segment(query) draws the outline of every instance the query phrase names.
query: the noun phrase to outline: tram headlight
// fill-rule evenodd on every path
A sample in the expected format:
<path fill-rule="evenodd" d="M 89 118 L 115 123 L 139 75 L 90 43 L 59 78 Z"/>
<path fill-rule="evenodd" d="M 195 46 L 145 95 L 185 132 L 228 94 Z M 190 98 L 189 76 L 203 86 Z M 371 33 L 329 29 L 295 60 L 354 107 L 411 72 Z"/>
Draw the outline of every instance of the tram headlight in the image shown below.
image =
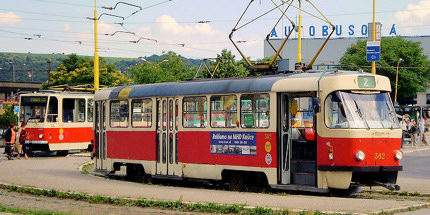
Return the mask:
<path fill-rule="evenodd" d="M 399 150 L 398 149 L 395 153 L 395 159 L 397 160 L 401 160 L 403 156 L 403 152 Z"/>
<path fill-rule="evenodd" d="M 43 134 L 39 134 L 39 139 L 42 139 L 43 138 Z"/>
<path fill-rule="evenodd" d="M 362 151 L 358 151 L 356 154 L 356 159 L 359 161 L 363 161 L 365 158 L 365 153 Z"/>

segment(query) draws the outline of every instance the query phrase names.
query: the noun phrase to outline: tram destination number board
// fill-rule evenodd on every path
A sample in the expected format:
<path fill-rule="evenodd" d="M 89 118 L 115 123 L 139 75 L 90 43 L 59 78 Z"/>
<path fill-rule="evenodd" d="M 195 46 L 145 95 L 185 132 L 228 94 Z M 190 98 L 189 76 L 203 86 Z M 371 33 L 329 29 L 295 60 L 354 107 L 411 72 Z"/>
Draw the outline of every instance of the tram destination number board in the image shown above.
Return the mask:
<path fill-rule="evenodd" d="M 375 83 L 375 77 L 371 76 L 359 76 L 358 79 L 358 84 L 360 88 L 374 88 L 376 84 Z"/>

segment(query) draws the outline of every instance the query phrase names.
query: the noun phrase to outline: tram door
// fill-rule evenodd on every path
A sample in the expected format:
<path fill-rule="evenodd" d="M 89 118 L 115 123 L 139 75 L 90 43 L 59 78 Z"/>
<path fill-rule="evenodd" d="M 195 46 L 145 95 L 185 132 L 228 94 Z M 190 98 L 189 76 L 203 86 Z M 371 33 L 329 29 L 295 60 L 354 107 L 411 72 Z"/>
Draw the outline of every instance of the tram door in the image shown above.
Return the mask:
<path fill-rule="evenodd" d="M 291 148 L 291 129 L 290 122 L 291 124 L 290 115 L 290 97 L 286 94 L 282 93 L 278 95 L 278 110 L 279 120 L 278 131 L 279 137 L 278 142 L 278 158 L 279 156 L 278 165 L 278 180 L 280 184 L 290 184 L 291 182 L 290 174 Z"/>
<path fill-rule="evenodd" d="M 170 175 L 175 175 L 175 170 L 178 163 L 177 150 L 177 139 L 178 127 L 177 123 L 178 117 L 178 100 L 173 98 L 161 98 L 157 100 L 157 147 L 156 145 L 157 155 L 156 157 L 157 161 L 157 174 Z"/>
<path fill-rule="evenodd" d="M 106 158 L 107 151 L 106 136 L 106 120 L 105 122 L 106 105 L 105 101 L 99 101 L 95 103 L 96 107 L 95 106 L 96 124 L 95 128 L 96 130 L 95 136 L 96 150 L 96 169 L 100 169 L 101 170 L 106 169 L 107 165 Z"/>

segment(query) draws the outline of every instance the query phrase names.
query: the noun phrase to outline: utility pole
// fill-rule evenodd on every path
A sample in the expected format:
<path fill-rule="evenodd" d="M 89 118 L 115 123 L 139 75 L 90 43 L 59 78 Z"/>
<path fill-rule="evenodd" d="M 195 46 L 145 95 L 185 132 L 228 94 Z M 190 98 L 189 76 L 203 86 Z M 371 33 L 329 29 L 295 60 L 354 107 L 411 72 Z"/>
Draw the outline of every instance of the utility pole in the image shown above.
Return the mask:
<path fill-rule="evenodd" d="M 96 0 L 95 0 L 94 19 L 94 41 L 95 45 L 94 58 L 94 92 L 97 92 L 99 89 L 99 59 L 97 43 L 97 15 L 96 4 Z"/>
<path fill-rule="evenodd" d="M 51 65 L 49 64 L 51 64 L 51 60 L 49 58 L 47 61 L 48 68 L 47 69 L 47 74 L 48 80 L 47 78 L 47 83 L 49 83 L 51 69 Z"/>
<path fill-rule="evenodd" d="M 297 63 L 296 67 L 299 66 L 300 66 L 300 69 L 303 66 L 302 63 L 301 44 L 301 36 L 302 28 L 301 11 L 300 9 L 299 11 L 299 15 L 298 32 L 298 48 L 297 59 Z M 301 1 L 303 0 L 299 0 L 299 8 L 301 9 Z"/>
<path fill-rule="evenodd" d="M 372 28 L 373 30 L 372 41 L 376 41 L 376 32 L 375 15 L 375 8 L 376 8 L 375 4 L 375 0 L 373 0 L 373 21 Z M 372 71 L 371 69 L 372 74 L 376 74 L 376 61 L 372 61 Z"/>

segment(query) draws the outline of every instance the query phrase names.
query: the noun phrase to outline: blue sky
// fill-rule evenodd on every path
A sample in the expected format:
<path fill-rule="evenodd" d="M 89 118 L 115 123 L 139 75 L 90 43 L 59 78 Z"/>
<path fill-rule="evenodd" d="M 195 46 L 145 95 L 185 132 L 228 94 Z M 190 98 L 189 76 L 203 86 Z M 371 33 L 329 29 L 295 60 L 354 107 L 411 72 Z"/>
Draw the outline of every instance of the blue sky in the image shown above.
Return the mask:
<path fill-rule="evenodd" d="M 224 49 L 232 50 L 239 60 L 239 55 L 228 37 L 250 0 L 122 0 L 125 4 L 112 0 L 97 0 L 98 15 L 105 13 L 117 16 L 104 15 L 98 20 L 99 56 L 129 57 L 149 56 L 171 50 L 186 57 L 195 58 L 213 58 Z M 41 53 L 75 53 L 81 55 L 93 55 L 94 51 L 93 21 L 85 18 L 94 16 L 94 0 L 0 0 L 0 52 Z M 383 23 L 382 36 L 393 36 L 393 24 L 396 35 L 409 36 L 430 35 L 430 0 L 376 0 L 376 21 Z M 316 0 L 311 1 L 327 18 L 330 22 L 337 26 L 338 32 L 334 37 L 363 37 L 362 27 L 372 20 L 373 0 Z M 254 60 L 263 57 L 263 41 L 281 15 L 277 9 L 258 20 L 237 30 L 234 34 L 233 40 L 237 41 L 244 54 Z M 303 12 L 303 38 L 324 37 L 324 29 L 328 24 Z M 274 3 L 281 4 L 281 0 L 254 0 L 238 27 L 275 7 Z M 281 39 L 286 27 L 291 26 L 285 17 L 276 28 L 276 35 Z M 286 15 L 297 24 L 298 10 L 290 7 Z M 307 1 L 302 1 L 302 9 L 321 17 Z M 113 7 L 117 4 L 116 8 L 112 10 L 103 9 L 102 6 Z M 142 38 L 137 44 L 129 41 L 137 41 Z M 292 5 L 298 6 L 295 0 Z M 297 32 L 292 35 L 297 38 Z M 280 7 L 285 9 L 287 4 Z"/>

